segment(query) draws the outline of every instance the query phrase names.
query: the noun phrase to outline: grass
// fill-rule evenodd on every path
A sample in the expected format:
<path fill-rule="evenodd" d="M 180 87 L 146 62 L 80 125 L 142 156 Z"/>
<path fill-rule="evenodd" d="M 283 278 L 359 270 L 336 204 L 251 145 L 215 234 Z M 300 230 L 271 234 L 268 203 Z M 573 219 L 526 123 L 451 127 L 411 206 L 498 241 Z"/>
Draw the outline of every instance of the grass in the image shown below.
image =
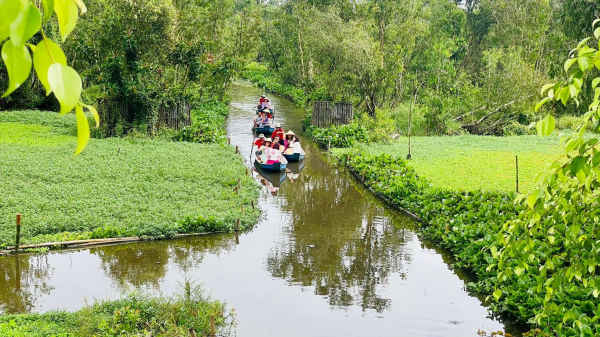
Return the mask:
<path fill-rule="evenodd" d="M 240 215 L 240 205 L 249 204 L 258 197 L 258 188 L 253 179 L 245 175 L 245 167 L 242 160 L 231 147 L 215 144 L 199 144 L 141 139 L 92 139 L 84 152 L 78 156 L 71 155 L 77 145 L 73 131 L 74 115 L 59 117 L 55 113 L 29 111 L 25 112 L 0 112 L 0 235 L 0 248 L 14 244 L 14 222 L 16 212 L 23 215 L 22 244 L 94 238 L 129 236 L 171 237 L 178 233 L 194 231 L 232 231 L 237 217 L 241 218 L 241 228 L 253 227 L 260 214 L 247 206 L 244 216 Z M 242 186 L 239 194 L 233 193 L 239 178 Z"/>
<path fill-rule="evenodd" d="M 409 164 L 421 175 L 427 178 L 437 186 L 445 188 L 470 191 L 475 189 L 510 191 L 515 190 L 515 155 L 519 156 L 519 184 L 521 192 L 528 192 L 534 190 L 534 177 L 550 163 L 558 159 L 563 152 L 557 136 L 542 138 L 535 136 L 514 136 L 506 137 L 478 136 L 464 135 L 466 136 L 428 137 L 412 137 L 412 159 Z M 404 137 L 389 144 L 358 144 L 359 148 L 372 155 L 386 153 L 406 158 L 408 146 L 408 140 Z M 334 149 L 337 154 L 345 153 L 345 149 Z"/>
<path fill-rule="evenodd" d="M 232 312 L 225 312 L 225 306 L 222 302 L 211 300 L 198 290 L 190 290 L 190 296 L 181 295 L 159 298 L 153 298 L 141 295 L 130 295 L 120 300 L 96 302 L 92 305 L 87 305 L 82 309 L 75 312 L 53 311 L 42 314 L 29 314 L 0 316 L 0 336 L 7 337 L 49 337 L 126 336 L 190 336 L 190 329 L 194 330 L 198 336 L 208 336 L 210 332 L 209 316 L 214 315 L 216 328 L 218 335 L 223 336 L 230 335 L 235 322 Z"/>

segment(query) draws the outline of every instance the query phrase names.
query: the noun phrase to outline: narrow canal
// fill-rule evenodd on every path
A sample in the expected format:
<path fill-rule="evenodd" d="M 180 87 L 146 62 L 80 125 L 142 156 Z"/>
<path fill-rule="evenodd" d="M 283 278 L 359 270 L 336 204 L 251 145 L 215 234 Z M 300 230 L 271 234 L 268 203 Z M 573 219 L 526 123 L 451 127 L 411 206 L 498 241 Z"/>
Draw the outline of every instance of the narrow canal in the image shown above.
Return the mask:
<path fill-rule="evenodd" d="M 445 253 L 419 240 L 409 219 L 388 208 L 353 180 L 344 169 L 336 167 L 328 154 L 309 142 L 302 141 L 307 156 L 302 165 L 291 165 L 292 177 L 253 173 L 264 189 L 259 202 L 265 216 L 255 229 L 240 236 L 238 245 L 234 235 L 225 235 L 112 246 L 90 249 L 51 252 L 45 255 L 24 255 L 0 258 L 0 313 L 42 312 L 53 309 L 77 310 L 87 300 L 116 298 L 129 291 L 136 289 L 156 294 L 178 291 L 186 279 L 202 285 L 215 299 L 222 299 L 236 311 L 239 322 L 237 336 L 445 336 L 477 336 L 477 330 L 496 331 L 506 328 L 502 323 L 490 318 L 481 300 L 464 291 L 465 276 L 450 269 Z M 231 93 L 233 100 L 228 130 L 233 145 L 238 145 L 249 164 L 250 147 L 253 135 L 250 129 L 254 103 L 262 92 L 246 83 L 235 83 Z M 275 121 L 299 134 L 303 112 L 284 99 L 272 97 L 277 110 Z"/>

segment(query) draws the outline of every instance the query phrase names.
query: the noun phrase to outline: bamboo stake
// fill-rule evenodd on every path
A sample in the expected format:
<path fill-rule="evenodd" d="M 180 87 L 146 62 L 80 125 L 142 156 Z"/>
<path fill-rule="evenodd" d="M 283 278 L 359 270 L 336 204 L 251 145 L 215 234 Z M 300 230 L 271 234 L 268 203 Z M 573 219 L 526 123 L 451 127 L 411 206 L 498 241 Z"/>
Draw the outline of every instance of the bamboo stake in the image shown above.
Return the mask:
<path fill-rule="evenodd" d="M 235 150 L 236 148 L 235 152 L 236 154 L 239 153 L 239 148 L 236 144 Z"/>
<path fill-rule="evenodd" d="M 214 315 L 211 314 L 210 317 L 210 332 L 212 337 L 215 337 L 216 335 L 215 322 Z"/>
<path fill-rule="evenodd" d="M 228 138 L 228 145 L 231 145 L 231 140 L 232 139 Z"/>
<path fill-rule="evenodd" d="M 254 202 L 252 199 L 251 204 L 253 211 L 255 208 Z"/>
<path fill-rule="evenodd" d="M 118 155 L 120 155 L 121 149 L 119 146 L 118 151 Z"/>
<path fill-rule="evenodd" d="M 519 175 L 518 160 L 518 156 L 515 156 L 515 160 L 516 176 L 516 192 L 519 192 Z"/>
<path fill-rule="evenodd" d="M 18 252 L 20 244 L 21 226 L 21 214 L 17 214 L 16 217 L 16 238 L 15 251 Z"/>
<path fill-rule="evenodd" d="M 190 336 L 193 337 L 197 337 L 197 335 L 193 329 L 192 328 L 188 331 L 190 332 Z"/>
<path fill-rule="evenodd" d="M 235 231 L 238 232 L 239 232 L 240 220 L 238 217 L 236 221 L 236 226 Z"/>
<path fill-rule="evenodd" d="M 237 232 L 235 232 L 235 236 L 236 244 L 240 245 L 239 244 L 239 233 Z"/>

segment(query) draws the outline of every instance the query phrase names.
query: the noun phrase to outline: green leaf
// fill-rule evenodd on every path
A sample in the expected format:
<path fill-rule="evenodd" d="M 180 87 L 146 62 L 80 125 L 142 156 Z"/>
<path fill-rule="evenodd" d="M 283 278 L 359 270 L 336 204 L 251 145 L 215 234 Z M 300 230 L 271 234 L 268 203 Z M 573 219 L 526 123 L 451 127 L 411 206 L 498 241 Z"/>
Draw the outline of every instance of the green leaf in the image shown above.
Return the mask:
<path fill-rule="evenodd" d="M 32 2 L 28 4 L 19 14 L 15 20 L 10 26 L 10 38 L 15 46 L 21 46 L 37 33 L 41 26 L 41 15 L 39 11 Z"/>
<path fill-rule="evenodd" d="M 496 289 L 493 293 L 494 298 L 498 301 L 500 298 L 502 294 L 502 291 L 500 289 Z"/>
<path fill-rule="evenodd" d="M 26 81 L 31 71 L 32 61 L 31 56 L 26 46 L 22 45 L 17 47 L 13 45 L 12 40 L 9 40 L 3 44 L 1 55 L 8 72 L 9 80 L 8 88 L 2 97 L 6 97 L 20 86 L 24 82 Z"/>
<path fill-rule="evenodd" d="M 73 0 L 80 9 L 81 10 L 81 14 L 85 14 L 87 11 L 87 10 L 86 6 L 82 0 Z"/>
<path fill-rule="evenodd" d="M 595 29 L 593 35 L 594 33 L 594 35 L 597 39 L 600 38 L 600 27 L 599 27 Z"/>
<path fill-rule="evenodd" d="M 100 118 L 98 113 L 95 107 L 91 105 L 85 105 L 92 114 L 94 118 L 96 123 L 96 127 L 99 127 L 100 123 Z"/>
<path fill-rule="evenodd" d="M 77 155 L 82 152 L 88 143 L 90 138 L 90 134 L 89 125 L 86 117 L 81 105 L 78 104 L 75 108 L 76 113 L 77 129 L 77 141 L 78 145 L 74 154 Z"/>
<path fill-rule="evenodd" d="M 529 195 L 526 201 L 527 205 L 532 209 L 534 209 L 535 205 L 536 204 L 538 199 L 538 195 L 537 192 L 534 193 L 530 195 Z"/>
<path fill-rule="evenodd" d="M 596 26 L 595 25 L 599 22 L 600 22 L 600 19 L 595 19 L 592 24 L 592 28 Z"/>
<path fill-rule="evenodd" d="M 72 32 L 76 25 L 78 17 L 78 12 L 77 5 L 71 0 L 54 0 L 54 11 L 57 15 L 62 42 L 64 42 L 70 33 Z"/>
<path fill-rule="evenodd" d="M 543 119 L 538 122 L 536 126 L 538 134 L 538 135 L 542 137 L 550 135 L 554 130 L 555 128 L 555 119 L 550 115 L 546 115 Z"/>
<path fill-rule="evenodd" d="M 573 59 L 568 59 L 566 60 L 564 65 L 564 69 L 566 73 L 569 73 L 569 69 L 577 60 L 577 58 L 571 58 Z"/>
<path fill-rule="evenodd" d="M 596 88 L 598 85 L 599 83 L 600 85 L 600 77 L 596 77 L 592 82 L 592 89 Z"/>
<path fill-rule="evenodd" d="M 572 159 L 570 164 L 569 165 L 569 169 L 570 173 L 574 176 L 582 169 L 583 164 L 585 161 L 585 159 L 581 156 L 577 156 Z"/>
<path fill-rule="evenodd" d="M 52 17 L 52 16 L 54 9 L 54 0 L 42 0 L 43 12 L 44 10 L 43 17 L 43 22 L 45 22 Z"/>
<path fill-rule="evenodd" d="M 565 87 L 563 88 L 562 88 L 559 94 L 560 96 L 561 101 L 565 107 L 570 97 L 570 92 L 569 88 Z"/>
<path fill-rule="evenodd" d="M 587 57 L 580 57 L 576 60 L 578 60 L 578 63 L 581 70 L 585 72 L 589 66 L 589 58 Z"/>
<path fill-rule="evenodd" d="M 79 75 L 72 67 L 58 63 L 53 63 L 48 70 L 48 79 L 50 86 L 61 106 L 61 114 L 68 113 L 78 104 L 82 89 L 82 83 Z"/>
<path fill-rule="evenodd" d="M 550 100 L 550 97 L 547 97 L 543 99 L 536 104 L 535 109 L 536 113 L 538 111 L 540 107 Z"/>
<path fill-rule="evenodd" d="M 586 38 L 578 43 L 577 48 L 578 49 L 582 47 L 585 43 L 591 39 L 591 37 L 587 37 L 589 38 Z"/>
<path fill-rule="evenodd" d="M 12 22 L 16 19 L 19 14 L 21 10 L 22 5 L 19 1 L 11 0 L 0 0 L 0 42 L 4 41 L 4 40 L 10 36 L 10 26 Z"/>
<path fill-rule="evenodd" d="M 542 97 L 546 91 L 554 86 L 554 83 L 550 83 L 552 84 L 547 84 L 542 87 L 540 92 Z"/>
<path fill-rule="evenodd" d="M 45 37 L 36 47 L 33 57 L 33 65 L 40 81 L 46 89 L 46 95 L 50 94 L 52 90 L 48 81 L 48 69 L 52 64 L 57 63 L 65 65 L 67 64 L 65 54 L 59 46 L 51 40 Z"/>

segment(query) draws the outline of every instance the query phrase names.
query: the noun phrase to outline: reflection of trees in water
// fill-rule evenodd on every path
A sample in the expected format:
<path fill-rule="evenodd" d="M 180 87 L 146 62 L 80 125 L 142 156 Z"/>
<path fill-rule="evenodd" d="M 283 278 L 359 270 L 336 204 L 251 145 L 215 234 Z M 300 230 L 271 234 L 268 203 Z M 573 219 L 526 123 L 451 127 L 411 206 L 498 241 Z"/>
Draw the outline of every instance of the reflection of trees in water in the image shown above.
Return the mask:
<path fill-rule="evenodd" d="M 289 212 L 289 240 L 281 243 L 272 249 L 267 259 L 267 268 L 273 275 L 307 287 L 315 287 L 315 294 L 328 296 L 331 305 L 342 306 L 359 305 L 363 310 L 372 309 L 381 312 L 390 307 L 390 300 L 381 296 L 379 286 L 387 283 L 388 278 L 395 273 L 405 278 L 403 262 L 410 261 L 410 253 L 406 251 L 404 243 L 412 240 L 413 232 L 397 228 L 393 225 L 402 219 L 386 213 L 385 208 L 371 197 L 361 194 L 353 185 L 348 176 L 341 175 L 317 156 L 312 156 L 307 164 L 311 168 L 301 173 L 298 183 L 286 185 L 282 190 L 285 197 L 279 200 L 283 209 Z"/>
<path fill-rule="evenodd" d="M 49 266 L 47 255 L 18 254 L 14 256 L 0 257 L 0 313 L 23 313 L 30 312 L 35 306 L 37 299 L 43 295 L 49 294 L 53 288 L 48 282 L 51 276 L 53 269 Z"/>
<path fill-rule="evenodd" d="M 99 256 L 101 261 L 101 265 L 107 276 L 111 278 L 121 287 L 130 285 L 135 287 L 146 286 L 158 289 L 160 281 L 165 277 L 168 263 L 176 264 L 184 273 L 201 263 L 206 254 L 218 254 L 223 251 L 230 251 L 235 244 L 235 237 L 231 235 L 213 235 L 173 240 L 109 246 L 91 249 L 91 252 Z"/>

